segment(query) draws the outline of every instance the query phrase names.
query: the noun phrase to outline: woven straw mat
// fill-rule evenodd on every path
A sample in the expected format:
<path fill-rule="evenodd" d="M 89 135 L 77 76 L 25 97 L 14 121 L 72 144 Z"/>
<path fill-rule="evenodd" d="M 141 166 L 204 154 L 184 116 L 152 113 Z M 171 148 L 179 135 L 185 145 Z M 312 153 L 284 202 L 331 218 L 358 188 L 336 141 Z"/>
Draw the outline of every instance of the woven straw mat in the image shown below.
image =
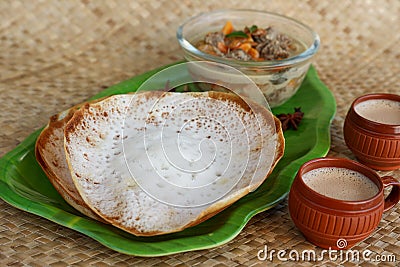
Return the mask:
<path fill-rule="evenodd" d="M 0 124 L 0 156 L 13 149 L 32 132 L 45 125 L 50 116 L 73 105 L 85 100 L 109 86 L 154 68 L 183 59 L 175 34 L 176 29 L 183 20 L 200 12 L 224 8 L 247 8 L 271 11 L 293 17 L 312 27 L 321 37 L 321 47 L 313 63 L 323 81 L 335 95 L 337 103 L 337 112 L 331 126 L 331 145 L 330 156 L 355 158 L 344 143 L 342 128 L 345 115 L 351 102 L 357 97 L 366 93 L 381 92 L 400 93 L 400 1 L 320 1 L 314 0 L 254 1 L 159 1 L 155 0 L 119 1 L 115 0 L 103 1 L 75 0 L 67 1 L 22 1 L 1 0 L 0 5 L 0 87 L 1 101 Z M 130 256 L 113 251 L 84 235 L 13 207 L 0 200 L 0 266 L 86 266 L 90 265 L 101 266 L 193 266 L 258 266 L 286 264 L 276 258 L 271 261 L 263 262 L 258 260 L 256 253 L 266 245 L 274 250 L 290 250 L 319 249 L 307 242 L 290 220 L 286 200 L 270 210 L 255 216 L 235 239 L 217 248 L 153 258 L 145 258 Z M 394 255 L 400 265 L 400 204 L 385 214 L 375 233 L 353 249 L 369 250 L 376 254 Z M 332 261 L 327 258 L 316 262 L 285 262 L 297 266 L 373 265 L 373 262 Z M 380 174 L 391 174 L 400 178 L 400 170 Z M 381 266 L 397 265 L 384 261 Z"/>

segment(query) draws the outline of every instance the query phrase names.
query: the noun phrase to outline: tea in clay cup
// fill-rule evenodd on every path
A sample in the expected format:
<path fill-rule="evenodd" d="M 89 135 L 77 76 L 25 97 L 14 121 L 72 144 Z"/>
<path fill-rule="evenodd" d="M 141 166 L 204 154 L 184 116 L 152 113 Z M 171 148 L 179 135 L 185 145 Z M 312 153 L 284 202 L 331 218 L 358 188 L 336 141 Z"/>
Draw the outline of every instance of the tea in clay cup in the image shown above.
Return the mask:
<path fill-rule="evenodd" d="M 360 97 L 354 100 L 347 114 L 345 121 L 343 130 L 344 134 L 344 140 L 349 148 L 360 162 L 374 169 L 381 170 L 392 170 L 400 168 L 400 95 L 392 94 L 368 94 Z"/>
<path fill-rule="evenodd" d="M 320 247 L 327 249 L 348 249 L 369 236 L 372 232 L 376 230 L 382 217 L 383 212 L 388 211 L 400 201 L 400 182 L 391 176 L 380 177 L 374 170 L 358 162 L 342 158 L 317 158 L 302 165 L 299 170 L 290 189 L 288 203 L 290 215 L 295 225 L 303 234 L 308 241 Z M 393 186 L 387 197 L 384 196 L 384 187 Z"/>

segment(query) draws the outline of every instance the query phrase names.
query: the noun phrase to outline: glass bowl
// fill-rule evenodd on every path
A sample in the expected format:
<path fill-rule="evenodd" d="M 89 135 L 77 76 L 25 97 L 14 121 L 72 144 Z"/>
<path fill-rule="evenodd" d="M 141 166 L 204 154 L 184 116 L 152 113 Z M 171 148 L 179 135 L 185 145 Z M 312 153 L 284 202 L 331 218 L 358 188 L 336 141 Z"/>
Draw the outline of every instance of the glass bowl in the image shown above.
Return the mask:
<path fill-rule="evenodd" d="M 219 10 L 206 13 L 202 13 L 187 20 L 177 28 L 177 39 L 184 52 L 184 56 L 187 61 L 209 61 L 227 65 L 233 67 L 248 76 L 260 89 L 268 102 L 270 107 L 274 107 L 283 103 L 296 93 L 302 82 L 306 74 L 311 63 L 311 60 L 317 51 L 320 43 L 319 36 L 309 27 L 298 21 L 288 17 L 273 13 L 254 10 Z M 196 48 L 196 43 L 203 39 L 207 33 L 220 31 L 227 21 L 231 21 L 236 30 L 240 30 L 247 26 L 257 25 L 260 28 L 272 27 L 279 32 L 287 35 L 298 42 L 304 47 L 304 51 L 284 59 L 278 60 L 250 61 L 243 61 L 205 53 Z M 216 80 L 229 81 L 234 84 L 235 78 L 231 73 L 227 74 L 223 71 L 219 71 L 214 68 L 209 69 L 205 68 L 199 69 L 195 71 L 198 76 L 217 77 Z M 202 89 L 215 90 L 215 87 L 211 87 Z M 245 89 L 241 92 L 241 94 L 246 95 Z M 228 89 L 231 84 L 227 84 Z"/>

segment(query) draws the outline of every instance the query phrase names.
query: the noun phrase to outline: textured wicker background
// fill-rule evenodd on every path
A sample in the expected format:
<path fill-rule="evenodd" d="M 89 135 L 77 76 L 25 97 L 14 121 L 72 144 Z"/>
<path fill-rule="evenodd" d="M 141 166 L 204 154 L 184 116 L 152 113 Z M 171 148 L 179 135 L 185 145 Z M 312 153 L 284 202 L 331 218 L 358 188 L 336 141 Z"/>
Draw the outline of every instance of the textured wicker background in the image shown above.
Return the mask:
<path fill-rule="evenodd" d="M 337 101 L 337 112 L 331 128 L 332 144 L 329 155 L 353 158 L 343 141 L 342 128 L 344 117 L 352 100 L 365 93 L 378 92 L 400 93 L 400 1 L 321 1 L 317 0 L 301 1 L 296 0 L 276 1 L 194 1 L 190 0 L 172 1 L 143 0 L 131 1 L 91 1 L 87 0 L 55 1 L 13 1 L 1 0 L 0 5 L 0 90 L 1 98 L 0 127 L 0 156 L 11 150 L 33 131 L 43 126 L 51 115 L 86 99 L 109 86 L 156 67 L 182 59 L 182 55 L 175 37 L 175 30 L 183 20 L 202 11 L 228 7 L 235 8 L 248 8 L 272 11 L 293 17 L 309 25 L 320 34 L 322 45 L 314 63 L 322 80 L 333 92 Z M 272 263 L 258 261 L 256 253 L 266 245 L 272 249 L 300 250 L 316 248 L 303 238 L 289 219 L 286 200 L 276 207 L 253 218 L 237 238 L 225 245 L 213 249 L 155 258 L 143 258 L 124 255 L 104 247 L 86 236 L 10 206 L 0 200 L 0 266 L 23 266 L 66 266 L 70 265 L 123 266 L 143 265 L 182 266 L 186 265 L 223 266 L 282 264 L 276 258 Z M 353 249 L 368 249 L 375 253 L 394 254 L 400 265 L 400 204 L 394 209 L 385 214 L 378 230 L 369 238 Z M 356 266 L 357 262 L 330 262 L 326 259 L 320 262 L 297 262 L 296 266 L 329 265 L 343 264 L 347 266 Z M 400 179 L 400 171 L 390 172 Z M 364 266 L 373 265 L 367 262 L 359 262 Z"/>

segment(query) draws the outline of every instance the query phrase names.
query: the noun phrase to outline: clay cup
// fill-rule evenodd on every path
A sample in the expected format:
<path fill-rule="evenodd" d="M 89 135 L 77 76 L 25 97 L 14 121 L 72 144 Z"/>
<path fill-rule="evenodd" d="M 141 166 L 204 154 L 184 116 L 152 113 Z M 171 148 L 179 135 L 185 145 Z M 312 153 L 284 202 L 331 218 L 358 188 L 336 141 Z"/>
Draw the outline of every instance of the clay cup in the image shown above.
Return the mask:
<path fill-rule="evenodd" d="M 348 249 L 369 236 L 372 232 L 376 230 L 384 212 L 390 209 L 400 201 L 400 182 L 391 176 L 380 177 L 374 170 L 358 162 L 342 158 L 318 158 L 305 163 L 301 166 L 290 189 L 288 202 L 290 215 L 294 223 L 306 238 L 310 242 L 320 247 L 328 249 Z M 332 169 L 343 169 L 348 172 L 361 174 L 376 190 L 374 194 L 365 199 L 355 200 L 346 200 L 329 197 L 314 190 L 304 180 L 305 174 L 313 170 Z M 390 192 L 385 199 L 384 188 L 393 186 Z M 326 183 L 326 187 L 332 187 L 332 184 Z M 342 181 L 336 181 L 337 184 Z M 336 179 L 335 175 L 332 179 Z"/>

